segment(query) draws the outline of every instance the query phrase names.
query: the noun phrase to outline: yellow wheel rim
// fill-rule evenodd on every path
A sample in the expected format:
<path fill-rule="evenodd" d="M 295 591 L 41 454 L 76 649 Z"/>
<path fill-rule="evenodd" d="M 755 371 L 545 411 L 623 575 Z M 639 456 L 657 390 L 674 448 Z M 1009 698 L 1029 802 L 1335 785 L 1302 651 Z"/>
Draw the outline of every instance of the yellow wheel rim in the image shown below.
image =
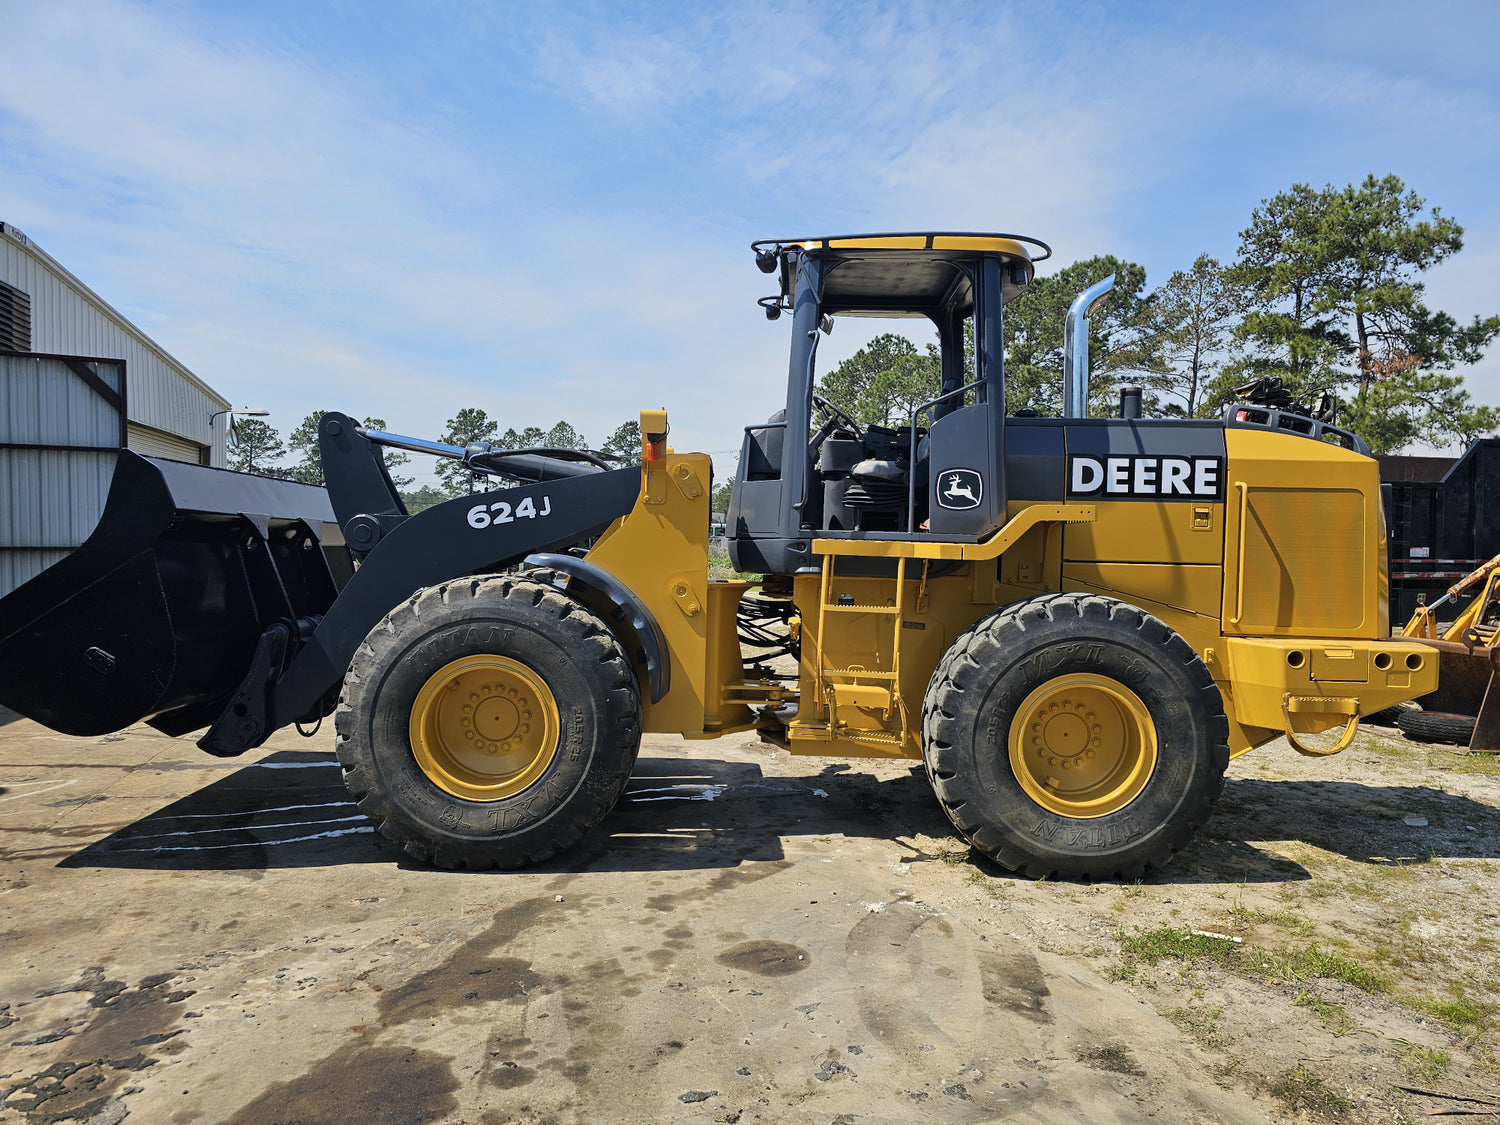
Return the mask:
<path fill-rule="evenodd" d="M 536 782 L 556 757 L 561 723 L 557 702 L 545 682 L 527 666 L 504 656 L 484 654 L 464 657 L 447 664 L 429 678 L 418 693 L 411 711 L 409 729 L 412 750 L 421 769 L 434 784 L 456 797 L 478 801 L 496 801 L 516 796 Z"/>
<path fill-rule="evenodd" d="M 1153 774 L 1159 752 L 1156 731 L 1148 709 L 1133 691 L 1111 678 L 1081 672 L 1052 679 L 1030 693 L 1017 710 L 1009 732 L 1009 757 L 1014 775 L 1027 795 L 1050 812 L 1072 818 L 1098 818 L 1123 809 L 1139 796 Z"/>

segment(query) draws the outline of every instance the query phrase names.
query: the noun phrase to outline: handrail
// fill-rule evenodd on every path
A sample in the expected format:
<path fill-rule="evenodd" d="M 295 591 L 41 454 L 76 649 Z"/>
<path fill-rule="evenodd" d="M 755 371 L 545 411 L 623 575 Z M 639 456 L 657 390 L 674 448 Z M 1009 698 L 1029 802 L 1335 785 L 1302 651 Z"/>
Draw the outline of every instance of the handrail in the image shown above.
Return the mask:
<path fill-rule="evenodd" d="M 920 405 L 913 409 L 909 417 L 910 439 L 910 454 L 908 464 L 908 511 L 907 532 L 915 532 L 915 502 L 917 447 L 917 416 L 923 412 L 950 398 L 964 393 L 983 384 L 985 380 L 977 379 L 972 382 L 944 393 L 934 399 Z"/>

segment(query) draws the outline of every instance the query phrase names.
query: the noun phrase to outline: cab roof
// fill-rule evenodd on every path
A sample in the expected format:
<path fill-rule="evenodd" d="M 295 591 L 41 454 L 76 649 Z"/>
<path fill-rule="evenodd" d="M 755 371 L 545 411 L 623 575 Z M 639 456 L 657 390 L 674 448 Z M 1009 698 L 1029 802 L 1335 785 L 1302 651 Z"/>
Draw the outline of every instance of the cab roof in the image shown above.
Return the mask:
<path fill-rule="evenodd" d="M 924 233 L 874 234 L 765 240 L 751 244 L 760 261 L 773 254 L 780 268 L 781 291 L 777 303 L 787 309 L 794 303 L 797 272 L 794 260 L 803 253 L 834 260 L 824 279 L 823 312 L 836 315 L 895 317 L 922 317 L 945 307 L 972 305 L 972 291 L 965 263 L 980 257 L 997 257 L 1002 262 L 1002 299 L 1007 302 L 1022 294 L 1033 278 L 1035 263 L 1050 257 L 1051 248 L 1036 239 L 1018 235 L 986 233 L 930 232 Z"/>

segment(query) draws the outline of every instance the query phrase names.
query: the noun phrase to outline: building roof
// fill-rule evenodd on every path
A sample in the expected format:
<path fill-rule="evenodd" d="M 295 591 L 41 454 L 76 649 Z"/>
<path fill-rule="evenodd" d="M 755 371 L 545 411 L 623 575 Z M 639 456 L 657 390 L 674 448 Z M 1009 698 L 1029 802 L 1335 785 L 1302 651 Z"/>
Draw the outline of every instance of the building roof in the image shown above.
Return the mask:
<path fill-rule="evenodd" d="M 175 372 L 206 395 L 227 408 L 230 402 L 143 332 L 128 319 L 42 249 L 26 235 L 12 224 L 0 221 L 0 236 L 8 239 L 59 277 L 100 313 L 116 323 L 123 331 Z"/>

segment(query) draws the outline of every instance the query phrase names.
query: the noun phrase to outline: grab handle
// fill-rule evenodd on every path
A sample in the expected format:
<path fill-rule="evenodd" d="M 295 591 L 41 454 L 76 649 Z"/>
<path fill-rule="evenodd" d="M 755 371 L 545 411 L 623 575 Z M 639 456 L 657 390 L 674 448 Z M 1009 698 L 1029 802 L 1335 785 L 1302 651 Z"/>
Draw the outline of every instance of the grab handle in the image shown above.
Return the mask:
<path fill-rule="evenodd" d="M 1288 693 L 1283 696 L 1282 708 L 1285 724 L 1285 736 L 1292 747 L 1300 754 L 1311 757 L 1329 756 L 1343 751 L 1350 745 L 1359 725 L 1359 700 L 1354 698 L 1308 697 L 1295 697 Z M 1343 731 L 1338 741 L 1330 747 L 1322 748 L 1309 745 L 1300 741 L 1292 728 L 1292 712 L 1303 713 L 1338 714 L 1348 716 Z"/>

